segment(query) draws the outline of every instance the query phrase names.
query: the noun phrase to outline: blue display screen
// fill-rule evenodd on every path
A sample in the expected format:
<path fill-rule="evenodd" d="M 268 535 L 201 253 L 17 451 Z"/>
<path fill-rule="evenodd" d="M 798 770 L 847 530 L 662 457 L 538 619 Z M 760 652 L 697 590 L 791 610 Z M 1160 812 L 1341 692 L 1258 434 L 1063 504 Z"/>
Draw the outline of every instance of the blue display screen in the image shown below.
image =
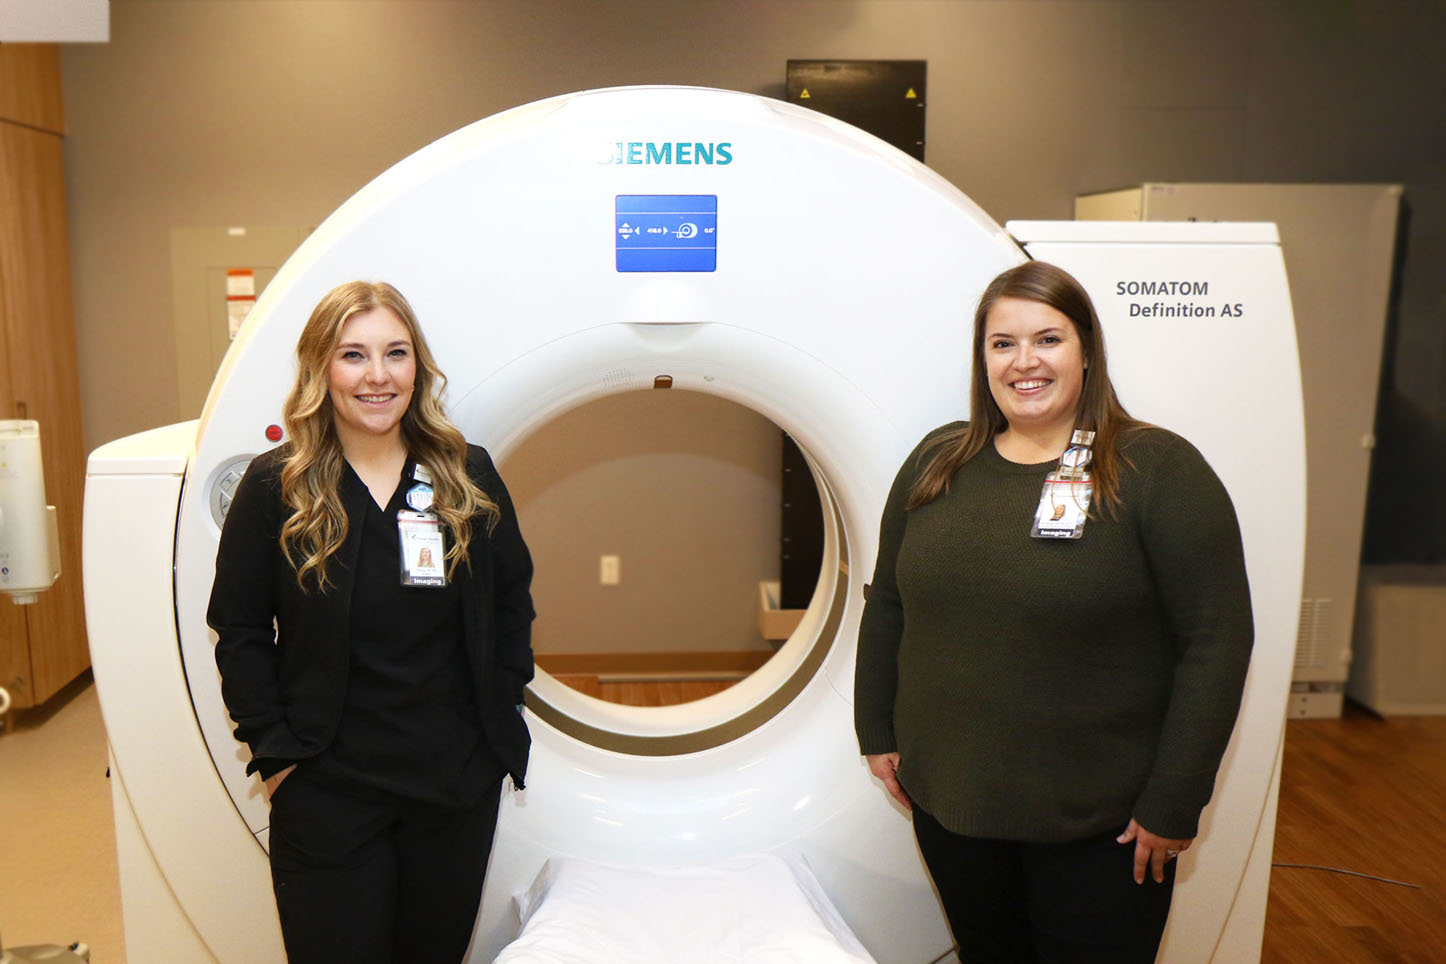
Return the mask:
<path fill-rule="evenodd" d="M 618 195 L 615 209 L 616 267 L 618 272 L 711 272 L 717 269 L 717 195 Z"/>

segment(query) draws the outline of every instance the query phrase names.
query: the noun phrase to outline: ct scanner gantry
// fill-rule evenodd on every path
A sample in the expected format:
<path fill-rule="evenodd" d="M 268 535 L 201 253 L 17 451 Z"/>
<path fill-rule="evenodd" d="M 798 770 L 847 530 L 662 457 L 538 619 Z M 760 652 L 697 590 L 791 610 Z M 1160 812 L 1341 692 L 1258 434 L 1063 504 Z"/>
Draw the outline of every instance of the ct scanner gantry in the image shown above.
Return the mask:
<path fill-rule="evenodd" d="M 1257 640 L 1243 710 L 1196 847 L 1184 854 L 1162 961 L 1235 963 L 1259 957 L 1302 568 L 1305 481 L 1301 396 L 1289 292 L 1273 225 L 1013 222 L 1002 229 L 946 180 L 875 138 L 825 116 L 756 95 L 692 88 L 625 88 L 561 96 L 503 113 L 446 136 L 378 177 L 331 216 L 278 272 L 225 358 L 200 419 L 105 444 L 90 456 L 85 504 L 84 573 L 93 664 L 109 739 L 129 959 L 150 963 L 283 961 L 266 857 L 268 807 L 224 711 L 204 613 L 228 494 L 251 457 L 266 449 L 293 374 L 295 340 L 312 307 L 333 285 L 360 277 L 391 281 L 410 298 L 449 382 L 446 400 L 456 423 L 502 463 L 525 436 L 561 412 L 609 393 L 651 389 L 661 375 L 679 388 L 719 395 L 765 414 L 801 444 L 824 502 L 826 545 L 817 591 L 800 628 L 766 666 L 722 694 L 681 706 L 647 709 L 600 703 L 539 672 L 527 700 L 534 752 L 526 791 L 505 796 L 471 961 L 488 962 L 517 929 L 512 901 L 551 854 L 625 863 L 684 864 L 760 850 L 802 854 L 853 931 L 883 964 L 928 964 L 951 944 L 904 816 L 870 777 L 852 736 L 851 701 L 855 637 L 885 494 L 902 459 L 927 429 L 966 414 L 972 308 L 990 278 L 1029 255 L 1074 272 L 1097 300 L 1119 394 L 1134 415 L 1181 432 L 1206 455 L 1232 494 L 1244 533 Z M 1155 302 L 1181 307 L 1176 317 L 1143 310 Z M 1228 302 L 1240 315 L 1204 311 Z"/>

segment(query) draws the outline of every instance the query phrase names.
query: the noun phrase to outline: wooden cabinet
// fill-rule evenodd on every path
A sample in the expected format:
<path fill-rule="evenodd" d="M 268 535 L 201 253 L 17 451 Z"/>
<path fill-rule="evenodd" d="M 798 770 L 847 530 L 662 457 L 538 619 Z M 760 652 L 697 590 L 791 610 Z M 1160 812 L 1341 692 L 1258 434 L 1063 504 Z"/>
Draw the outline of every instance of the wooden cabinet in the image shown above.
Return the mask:
<path fill-rule="evenodd" d="M 17 606 L 0 596 L 0 681 L 20 707 L 37 705 L 50 697 L 90 666 L 81 583 L 81 519 L 85 461 L 80 412 L 75 330 L 71 290 L 62 159 L 63 114 L 58 46 L 53 45 L 0 43 L 0 418 L 31 418 L 40 423 L 47 500 L 57 507 L 61 538 L 62 576 L 34 605 Z"/>

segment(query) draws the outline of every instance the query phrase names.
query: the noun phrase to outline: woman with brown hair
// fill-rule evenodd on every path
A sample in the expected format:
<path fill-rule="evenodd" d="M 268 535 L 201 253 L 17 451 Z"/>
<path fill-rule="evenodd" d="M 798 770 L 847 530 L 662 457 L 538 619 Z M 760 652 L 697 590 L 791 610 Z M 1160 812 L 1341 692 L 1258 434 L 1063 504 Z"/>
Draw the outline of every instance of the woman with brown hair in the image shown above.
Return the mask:
<path fill-rule="evenodd" d="M 965 962 L 1153 962 L 1168 915 L 1176 856 L 1192 844 L 1238 711 L 1252 643 L 1253 623 L 1238 524 L 1227 492 L 1202 456 L 1184 438 L 1129 417 L 1110 386 L 1102 334 L 1089 296 L 1073 277 L 1049 263 L 1029 262 L 1004 272 L 986 288 L 975 314 L 970 420 L 930 432 L 906 461 L 885 504 L 876 567 L 860 629 L 855 695 L 856 732 L 870 769 L 913 818 L 916 836 Z"/>
<path fill-rule="evenodd" d="M 271 802 L 270 853 L 273 881 L 288 959 L 293 962 L 458 962 L 464 957 L 475 921 L 505 775 L 522 787 L 530 741 L 519 708 L 534 666 L 530 646 L 532 565 L 509 496 L 487 452 L 468 443 L 445 414 L 439 398 L 444 382 L 408 302 L 390 284 L 351 282 L 328 292 L 313 312 L 299 339 L 297 377 L 283 409 L 288 441 L 252 461 L 239 486 L 223 527 L 209 611 L 225 702 Z M 440 563 L 420 566 L 423 551 Z"/>

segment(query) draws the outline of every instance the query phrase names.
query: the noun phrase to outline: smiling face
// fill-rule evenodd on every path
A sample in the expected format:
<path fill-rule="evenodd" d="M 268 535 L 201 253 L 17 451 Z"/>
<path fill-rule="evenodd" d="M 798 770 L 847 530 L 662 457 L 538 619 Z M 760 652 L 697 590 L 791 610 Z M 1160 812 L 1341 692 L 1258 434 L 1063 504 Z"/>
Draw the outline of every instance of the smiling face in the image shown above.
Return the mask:
<path fill-rule="evenodd" d="M 995 302 L 986 315 L 982 350 L 989 391 L 1008 423 L 1010 430 L 1037 436 L 1063 432 L 1067 438 L 1076 421 L 1086 365 L 1081 342 L 1074 323 L 1062 312 L 1041 302 L 1005 296 Z"/>
<path fill-rule="evenodd" d="M 336 429 L 344 451 L 351 445 L 398 435 L 401 420 L 411 402 L 416 374 L 415 352 L 408 329 L 390 308 L 380 307 L 353 315 L 344 322 L 328 368 L 328 389 Z"/>

